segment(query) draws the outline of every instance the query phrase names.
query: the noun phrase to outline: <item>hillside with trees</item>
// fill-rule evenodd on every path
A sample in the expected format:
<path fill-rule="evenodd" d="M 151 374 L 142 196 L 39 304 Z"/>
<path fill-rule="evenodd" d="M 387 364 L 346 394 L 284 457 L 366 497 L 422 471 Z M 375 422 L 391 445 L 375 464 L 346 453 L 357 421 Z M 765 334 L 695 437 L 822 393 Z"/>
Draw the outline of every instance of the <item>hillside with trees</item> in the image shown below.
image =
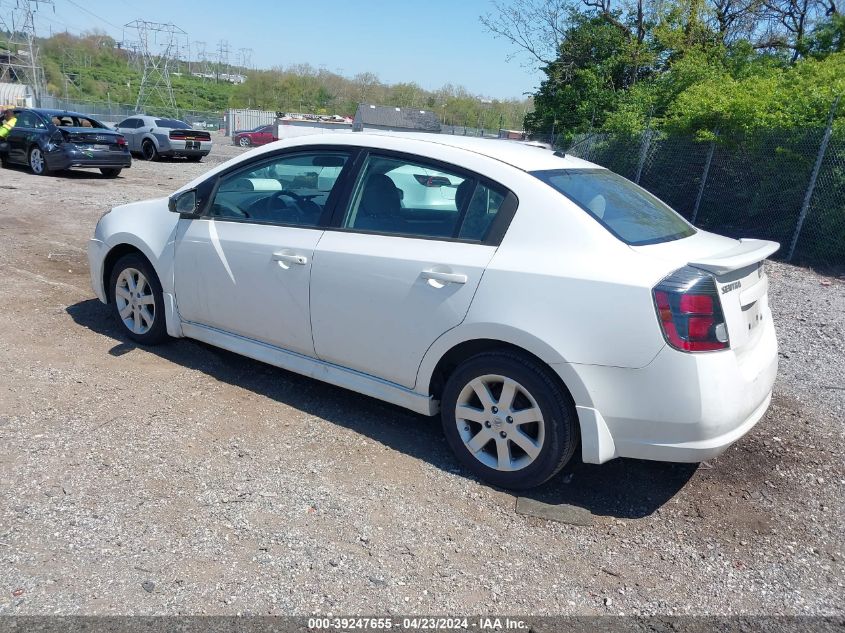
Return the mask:
<path fill-rule="evenodd" d="M 532 107 L 531 100 L 509 100 L 487 99 L 470 93 L 462 87 L 448 83 L 438 90 L 426 90 L 412 81 L 389 85 L 370 72 L 349 77 L 305 64 L 281 66 L 268 70 L 254 70 L 235 67 L 218 68 L 215 64 L 181 61 L 171 67 L 171 76 L 177 108 L 181 110 L 220 112 L 227 108 L 253 108 L 275 111 L 354 115 L 358 103 L 363 102 L 433 110 L 447 124 L 494 128 L 521 128 L 523 119 Z M 113 38 L 103 33 L 91 32 L 78 36 L 62 32 L 40 41 L 41 61 L 45 71 L 48 93 L 72 100 L 134 105 L 142 75 L 141 69 Z M 247 78 L 243 84 L 233 84 L 222 80 L 194 76 L 201 68 L 215 74 L 241 73 Z M 153 102 L 146 109 L 168 114 L 166 104 Z M 0 33 L 0 49 L 4 46 L 4 37 Z"/>

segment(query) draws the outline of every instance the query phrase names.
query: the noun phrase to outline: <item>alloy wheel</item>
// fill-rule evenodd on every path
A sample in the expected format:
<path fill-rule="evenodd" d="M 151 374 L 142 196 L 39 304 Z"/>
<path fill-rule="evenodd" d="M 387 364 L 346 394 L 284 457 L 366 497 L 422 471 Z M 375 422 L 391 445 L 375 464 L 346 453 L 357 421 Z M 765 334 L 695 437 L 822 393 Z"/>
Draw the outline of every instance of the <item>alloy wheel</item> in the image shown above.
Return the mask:
<path fill-rule="evenodd" d="M 248 137 L 241 137 L 239 140 L 239 145 L 242 147 L 248 147 L 251 143 Z"/>
<path fill-rule="evenodd" d="M 32 170 L 35 174 L 39 174 L 43 173 L 45 165 L 45 161 L 42 153 L 39 148 L 33 148 L 30 153 L 30 166 Z"/>
<path fill-rule="evenodd" d="M 467 383 L 460 393 L 455 406 L 455 420 L 459 435 L 466 448 L 476 459 L 489 468 L 505 472 L 521 470 L 535 461 L 542 450 L 545 438 L 545 421 L 540 407 L 532 394 L 518 382 L 505 376 L 491 374 L 478 377 Z"/>
<path fill-rule="evenodd" d="M 153 326 L 155 319 L 155 301 L 152 287 L 145 276 L 138 270 L 134 268 L 126 268 L 119 274 L 115 288 L 115 300 L 119 315 L 127 329 L 134 333 L 139 335 L 147 333 Z"/>

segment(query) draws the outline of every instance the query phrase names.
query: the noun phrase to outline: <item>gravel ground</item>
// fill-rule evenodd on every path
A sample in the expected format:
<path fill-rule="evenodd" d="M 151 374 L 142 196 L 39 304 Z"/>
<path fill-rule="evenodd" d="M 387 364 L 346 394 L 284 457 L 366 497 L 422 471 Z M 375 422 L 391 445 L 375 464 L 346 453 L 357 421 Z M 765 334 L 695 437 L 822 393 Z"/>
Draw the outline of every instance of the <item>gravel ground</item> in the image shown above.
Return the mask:
<path fill-rule="evenodd" d="M 201 164 L 137 162 L 116 181 L 85 173 L 41 179 L 16 169 L 0 173 L 0 614 L 386 614 L 390 613 L 629 614 L 843 614 L 843 417 L 845 406 L 845 279 L 777 263 L 770 264 L 771 296 L 781 347 L 781 367 L 771 409 L 754 431 L 718 459 L 699 466 L 618 460 L 602 466 L 575 464 L 519 505 L 543 500 L 584 526 L 520 515 L 514 495 L 493 489 L 463 474 L 449 452 L 436 421 L 185 339 L 147 350 L 130 345 L 90 289 L 84 247 L 100 214 L 114 204 L 166 194 L 215 163 L 242 152 L 220 140 L 212 156 Z"/>

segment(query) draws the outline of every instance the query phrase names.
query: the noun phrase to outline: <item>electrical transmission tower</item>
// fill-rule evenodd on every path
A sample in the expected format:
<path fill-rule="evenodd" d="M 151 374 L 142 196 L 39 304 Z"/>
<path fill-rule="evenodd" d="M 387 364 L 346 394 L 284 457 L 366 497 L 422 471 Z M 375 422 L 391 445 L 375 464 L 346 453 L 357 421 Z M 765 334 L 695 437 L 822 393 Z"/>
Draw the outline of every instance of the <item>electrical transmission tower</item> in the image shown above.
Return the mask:
<path fill-rule="evenodd" d="M 31 87 L 36 105 L 40 105 L 40 99 L 45 90 L 45 81 L 43 68 L 40 63 L 36 37 L 35 16 L 42 7 L 51 6 L 55 12 L 54 0 L 0 0 L 0 33 L 8 33 L 8 48 L 10 52 L 7 62 L 0 63 L 0 82 L 17 82 Z"/>
<path fill-rule="evenodd" d="M 126 24 L 125 28 L 137 30 L 139 49 L 139 56 L 143 64 L 141 82 L 135 107 L 135 112 L 141 112 L 149 102 L 158 101 L 157 105 L 163 105 L 175 111 L 176 105 L 170 75 L 170 67 L 176 60 L 178 52 L 178 43 L 180 36 L 185 36 L 186 32 L 171 23 L 164 24 L 139 19 Z"/>
<path fill-rule="evenodd" d="M 207 45 L 205 41 L 195 41 L 194 44 L 195 57 L 198 67 L 194 69 L 194 72 L 200 74 L 204 80 L 209 77 L 211 73 L 210 72 L 207 55 Z"/>
<path fill-rule="evenodd" d="M 252 57 L 254 50 L 251 48 L 239 48 L 239 64 L 243 71 L 251 70 L 252 66 Z"/>
<path fill-rule="evenodd" d="M 217 54 L 217 62 L 216 79 L 219 84 L 221 74 L 225 76 L 224 79 L 228 81 L 229 69 L 229 56 L 230 52 L 228 40 L 220 40 L 218 44 Z"/>

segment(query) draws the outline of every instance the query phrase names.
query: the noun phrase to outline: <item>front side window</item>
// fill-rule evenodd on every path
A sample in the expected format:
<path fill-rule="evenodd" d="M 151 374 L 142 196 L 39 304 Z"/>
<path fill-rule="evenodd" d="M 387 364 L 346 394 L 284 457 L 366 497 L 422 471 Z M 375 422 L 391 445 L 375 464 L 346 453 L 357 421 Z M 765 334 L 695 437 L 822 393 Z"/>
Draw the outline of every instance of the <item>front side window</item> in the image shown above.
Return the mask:
<path fill-rule="evenodd" d="M 17 121 L 16 126 L 22 128 L 26 128 L 41 129 L 47 127 L 40 117 L 33 112 L 29 111 L 24 111 L 17 115 Z"/>
<path fill-rule="evenodd" d="M 468 175 L 420 162 L 385 156 L 370 155 L 362 169 L 343 222 L 343 228 L 386 234 L 435 238 L 452 238 L 482 241 L 504 198 Z"/>
<path fill-rule="evenodd" d="M 117 128 L 123 128 L 132 129 L 140 127 L 141 121 L 137 119 L 130 118 L 125 120 L 118 124 Z"/>
<path fill-rule="evenodd" d="M 532 174 L 581 207 L 618 238 L 629 245 L 644 245 L 680 239 L 695 234 L 695 229 L 667 205 L 644 189 L 623 177 L 606 169 L 538 170 Z"/>
<path fill-rule="evenodd" d="M 349 157 L 346 152 L 324 151 L 281 156 L 240 171 L 222 177 L 208 213 L 212 217 L 296 226 L 318 226 L 327 202 Z"/>

